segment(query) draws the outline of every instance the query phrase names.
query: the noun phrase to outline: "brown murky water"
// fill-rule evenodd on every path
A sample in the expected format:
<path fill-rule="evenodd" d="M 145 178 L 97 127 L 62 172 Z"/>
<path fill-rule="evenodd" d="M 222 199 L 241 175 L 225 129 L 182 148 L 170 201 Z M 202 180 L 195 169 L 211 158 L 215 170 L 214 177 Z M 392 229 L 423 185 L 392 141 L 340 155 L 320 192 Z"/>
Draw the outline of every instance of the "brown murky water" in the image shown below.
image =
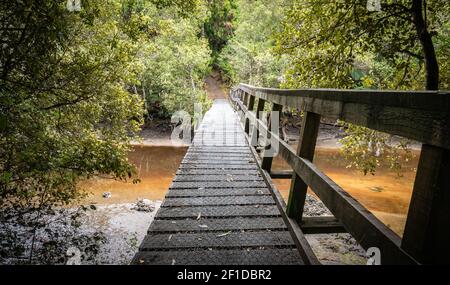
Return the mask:
<path fill-rule="evenodd" d="M 400 176 L 394 171 L 385 166 L 377 168 L 375 175 L 363 175 L 363 173 L 355 169 L 346 169 L 347 163 L 340 153 L 338 149 L 322 149 L 318 148 L 315 153 L 314 162 L 322 171 L 367 208 L 376 216 L 398 234 L 402 235 L 410 200 L 418 162 L 419 152 L 414 150 L 414 158 L 408 162 L 400 172 Z M 274 181 L 277 187 L 286 201 L 289 194 L 290 183 L 290 179 L 276 179 Z M 276 157 L 273 163 L 273 170 L 285 170 L 289 169 L 288 165 L 281 159 Z"/>
<path fill-rule="evenodd" d="M 82 183 L 80 186 L 92 193 L 88 198 L 88 201 L 100 204 L 128 203 L 133 202 L 140 198 L 144 198 L 152 200 L 162 200 L 164 197 L 170 185 L 178 167 L 184 156 L 188 147 L 154 146 L 134 146 L 134 151 L 130 152 L 129 156 L 129 160 L 136 165 L 139 178 L 141 182 L 136 184 L 109 179 L 96 178 Z M 111 197 L 106 199 L 101 196 L 105 192 L 111 192 Z"/>
<path fill-rule="evenodd" d="M 418 152 L 416 158 L 409 162 L 401 172 L 402 177 L 398 176 L 396 172 L 392 171 L 385 167 L 377 169 L 376 175 L 364 175 L 359 171 L 346 168 L 346 162 L 336 149 L 317 149 L 314 160 L 316 165 L 339 185 L 370 210 L 381 220 L 399 234 L 402 234 L 411 195 L 417 164 Z M 134 151 L 130 153 L 129 158 L 137 167 L 141 183 L 135 184 L 107 179 L 96 178 L 85 182 L 80 185 L 92 193 L 87 201 L 102 204 L 127 203 L 134 202 L 139 198 L 146 198 L 152 200 L 162 200 L 187 149 L 183 147 L 157 146 L 135 146 Z M 290 179 L 276 179 L 275 183 L 283 196 L 287 200 L 290 184 Z M 273 169 L 290 169 L 287 165 L 279 158 L 275 158 Z M 104 192 L 111 192 L 112 196 L 107 199 L 101 197 Z"/>

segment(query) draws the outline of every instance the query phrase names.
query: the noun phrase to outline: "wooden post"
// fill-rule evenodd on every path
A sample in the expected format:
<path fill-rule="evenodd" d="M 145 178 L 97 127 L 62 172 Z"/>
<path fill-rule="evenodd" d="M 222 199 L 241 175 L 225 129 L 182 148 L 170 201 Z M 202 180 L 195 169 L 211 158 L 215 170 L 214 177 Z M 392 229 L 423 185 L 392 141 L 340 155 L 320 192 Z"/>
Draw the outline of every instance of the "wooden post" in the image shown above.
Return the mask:
<path fill-rule="evenodd" d="M 255 96 L 253 96 L 249 94 L 249 99 L 247 108 L 248 112 L 249 112 L 253 111 L 255 100 Z M 245 120 L 245 133 L 249 134 L 250 122 L 250 121 L 247 117 Z"/>
<path fill-rule="evenodd" d="M 450 264 L 450 150 L 424 144 L 422 148 L 414 186 L 403 237 L 401 247 L 419 262 L 427 264 Z"/>
<path fill-rule="evenodd" d="M 257 146 L 258 144 L 259 135 L 259 131 L 256 125 L 256 123 L 252 128 L 251 143 L 253 146 Z M 265 100 L 260 98 L 259 97 L 256 109 L 256 118 L 259 119 L 260 119 L 260 111 L 261 113 L 264 109 L 265 104 Z"/>
<path fill-rule="evenodd" d="M 300 157 L 310 160 L 312 162 L 314 154 L 321 116 L 317 114 L 305 111 L 296 154 Z M 287 207 L 287 215 L 292 218 L 300 222 L 302 218 L 308 185 L 302 181 L 302 179 L 294 172 L 292 177 L 290 190 Z"/>
<path fill-rule="evenodd" d="M 246 106 L 247 106 L 248 102 L 246 101 L 248 101 L 248 97 L 249 95 L 244 91 L 240 89 L 239 88 L 241 95 L 241 100 L 243 105 Z M 241 123 L 244 123 L 245 125 L 245 117 L 246 119 L 245 113 L 242 113 L 242 117 L 240 119 Z"/>
<path fill-rule="evenodd" d="M 244 91 L 242 91 L 243 93 L 243 102 L 244 106 L 246 106 L 247 108 L 248 104 L 248 98 L 249 94 Z"/>
<path fill-rule="evenodd" d="M 273 157 L 271 156 L 269 157 L 265 155 L 265 151 L 263 151 L 263 156 L 261 164 L 261 168 L 265 170 L 270 174 L 272 165 Z M 281 112 L 283 107 L 284 106 L 274 103 L 273 103 L 271 112 Z M 268 130 L 271 131 L 272 129 L 271 121 L 272 121 L 270 117 L 268 123 Z M 267 137 L 268 140 L 270 138 L 270 134 L 268 132 Z"/>

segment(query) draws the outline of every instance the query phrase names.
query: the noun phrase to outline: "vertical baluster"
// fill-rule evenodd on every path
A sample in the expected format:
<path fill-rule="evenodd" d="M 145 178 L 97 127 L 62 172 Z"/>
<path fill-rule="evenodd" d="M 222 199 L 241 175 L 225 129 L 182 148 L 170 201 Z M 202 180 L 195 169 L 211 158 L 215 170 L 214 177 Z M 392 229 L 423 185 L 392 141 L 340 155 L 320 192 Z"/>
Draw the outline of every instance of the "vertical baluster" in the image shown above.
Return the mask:
<path fill-rule="evenodd" d="M 424 144 L 422 148 L 417 171 L 403 237 L 401 247 L 419 262 L 429 264 L 448 264 L 450 252 L 450 212 L 449 208 L 450 202 L 450 151 L 445 149 Z"/>
<path fill-rule="evenodd" d="M 263 152 L 263 156 L 261 166 L 261 168 L 265 170 L 269 173 L 270 173 L 272 165 L 273 157 L 267 155 L 267 151 L 265 149 Z M 283 107 L 284 106 L 274 103 L 273 103 L 271 112 L 281 112 Z M 273 126 L 271 125 L 272 118 L 269 118 L 268 123 L 268 130 L 271 131 Z M 270 139 L 270 133 L 268 133 L 266 139 L 266 140 Z"/>
<path fill-rule="evenodd" d="M 250 94 L 249 93 L 249 98 L 247 107 L 248 111 L 249 112 L 253 111 L 255 100 L 255 96 L 253 96 Z M 246 132 L 249 136 L 250 121 L 247 117 L 245 123 L 245 134 Z"/>
<path fill-rule="evenodd" d="M 252 129 L 251 142 L 252 146 L 257 146 L 258 144 L 259 135 L 259 131 L 257 126 L 257 122 L 255 122 L 255 124 Z M 256 118 L 259 119 L 260 119 L 261 114 L 259 113 L 263 112 L 265 104 L 265 100 L 264 100 L 260 98 L 259 97 L 256 109 Z"/>

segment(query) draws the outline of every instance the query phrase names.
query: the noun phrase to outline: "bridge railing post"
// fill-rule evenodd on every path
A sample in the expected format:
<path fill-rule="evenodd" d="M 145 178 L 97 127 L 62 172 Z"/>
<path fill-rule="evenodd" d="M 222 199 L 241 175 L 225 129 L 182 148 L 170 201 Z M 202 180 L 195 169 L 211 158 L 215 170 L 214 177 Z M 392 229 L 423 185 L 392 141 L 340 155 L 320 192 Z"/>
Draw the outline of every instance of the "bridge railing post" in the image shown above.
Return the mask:
<path fill-rule="evenodd" d="M 243 102 L 244 106 L 248 107 L 248 102 L 249 94 L 244 91 L 240 91 L 243 93 Z"/>
<path fill-rule="evenodd" d="M 249 94 L 244 91 L 240 89 L 241 97 L 242 104 L 246 107 L 248 106 L 248 100 Z M 245 126 L 246 116 L 244 112 L 241 119 L 241 124 L 242 122 Z"/>
<path fill-rule="evenodd" d="M 250 139 L 252 147 L 253 146 L 257 146 L 259 141 L 259 133 L 257 121 L 260 119 L 261 119 L 261 114 L 264 110 L 265 104 L 265 100 L 260 98 L 259 97 L 258 101 L 255 112 L 256 112 L 256 119 L 257 119 L 254 126 L 252 128 Z"/>
<path fill-rule="evenodd" d="M 273 157 L 268 155 L 266 155 L 266 150 L 264 150 L 263 153 L 262 157 L 261 168 L 269 173 L 271 172 Z M 271 112 L 281 112 L 283 107 L 283 106 L 279 104 L 273 103 L 272 105 Z M 269 131 L 267 134 L 266 141 L 270 138 L 270 131 L 272 131 L 272 127 L 273 127 L 271 123 L 272 119 L 270 118 L 269 118 L 267 127 Z M 265 146 L 267 148 L 271 146 Z M 280 115 L 279 118 L 281 117 Z"/>
<path fill-rule="evenodd" d="M 255 96 L 248 94 L 249 96 L 248 104 L 247 106 L 248 112 L 252 112 L 254 107 L 255 100 Z M 246 117 L 245 124 L 245 132 L 248 136 L 250 133 L 250 120 L 247 118 Z"/>
<path fill-rule="evenodd" d="M 296 154 L 300 157 L 307 159 L 312 162 L 314 155 L 315 149 L 319 128 L 321 116 L 311 112 L 305 112 L 300 133 Z M 287 207 L 286 210 L 288 216 L 300 222 L 302 218 L 304 207 L 308 186 L 294 171 L 292 175 L 291 183 Z"/>
<path fill-rule="evenodd" d="M 450 202 L 450 150 L 449 150 L 425 144 L 422 147 L 406 223 L 401 246 L 408 253 L 421 263 L 430 264 L 446 264 L 450 263 L 449 259 L 450 249 L 450 212 L 449 208 Z"/>

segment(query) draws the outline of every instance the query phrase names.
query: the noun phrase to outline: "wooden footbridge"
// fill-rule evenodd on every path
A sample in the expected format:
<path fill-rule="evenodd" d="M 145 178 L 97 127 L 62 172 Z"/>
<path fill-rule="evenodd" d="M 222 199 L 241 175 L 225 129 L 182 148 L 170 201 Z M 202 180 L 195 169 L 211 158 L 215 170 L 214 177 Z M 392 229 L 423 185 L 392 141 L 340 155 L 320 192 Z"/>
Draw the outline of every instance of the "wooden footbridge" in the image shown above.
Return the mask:
<path fill-rule="evenodd" d="M 450 94 L 443 92 L 397 92 L 341 90 L 287 90 L 258 88 L 242 84 L 231 91 L 230 100 L 216 100 L 205 116 L 179 168 L 172 184 L 132 263 L 137 264 L 170 264 L 175 265 L 204 264 L 209 265 L 266 264 L 320 264 L 305 237 L 307 233 L 349 232 L 365 250 L 376 246 L 380 251 L 382 264 L 450 263 L 446 259 L 450 252 Z M 403 238 L 398 236 L 316 167 L 312 162 L 321 117 L 338 119 L 380 131 L 416 140 L 423 143 L 416 179 Z M 294 150 L 279 138 L 275 123 L 283 106 L 304 110 L 298 150 Z M 334 215 L 329 217 L 303 217 L 307 188 L 312 190 Z M 271 178 L 291 178 L 291 188 L 287 206 L 272 183 Z M 291 166 L 292 171 L 274 172 L 271 168 L 274 153 L 280 156 Z M 269 117 L 261 111 L 269 109 Z"/>

